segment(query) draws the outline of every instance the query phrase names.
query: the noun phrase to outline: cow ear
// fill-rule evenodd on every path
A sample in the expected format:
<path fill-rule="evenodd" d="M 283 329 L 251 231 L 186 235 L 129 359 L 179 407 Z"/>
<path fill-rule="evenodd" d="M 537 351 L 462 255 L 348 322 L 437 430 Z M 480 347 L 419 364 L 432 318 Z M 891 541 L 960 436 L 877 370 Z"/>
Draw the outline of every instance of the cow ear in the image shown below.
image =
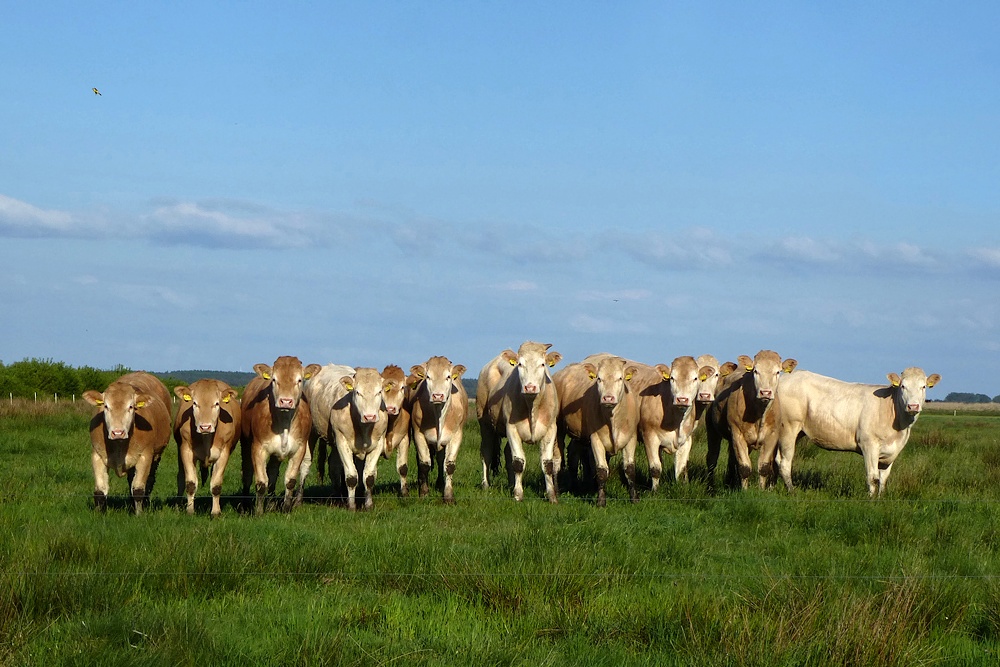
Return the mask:
<path fill-rule="evenodd" d="M 103 407 L 104 403 L 103 394 L 95 390 L 87 390 L 82 396 L 85 401 L 96 407 Z"/>
<path fill-rule="evenodd" d="M 308 379 L 320 372 L 321 368 L 320 364 L 309 364 L 304 370 L 303 378 Z"/>
<path fill-rule="evenodd" d="M 395 386 L 395 382 L 392 380 L 384 380 L 383 387 L 384 391 L 388 392 L 392 390 Z"/>
<path fill-rule="evenodd" d="M 237 393 L 235 389 L 229 388 L 223 392 L 222 398 L 222 402 L 227 404 L 233 399 L 237 398 Z"/>
<path fill-rule="evenodd" d="M 927 378 L 926 387 L 930 388 L 936 385 L 941 379 L 940 375 L 935 373 Z"/>
<path fill-rule="evenodd" d="M 145 408 L 150 402 L 152 398 L 151 395 L 143 393 L 136 396 L 136 400 L 135 407 L 138 409 Z"/>
<path fill-rule="evenodd" d="M 707 380 L 707 379 L 715 373 L 715 367 L 706 365 L 699 368 L 699 381 L 703 382 Z"/>
<path fill-rule="evenodd" d="M 419 380 L 424 380 L 426 371 L 422 365 L 415 365 L 411 367 L 410 372 L 413 376 Z"/>
<path fill-rule="evenodd" d="M 345 389 L 350 392 L 354 390 L 354 377 L 350 375 L 345 375 L 340 378 L 340 382 Z"/>
<path fill-rule="evenodd" d="M 192 402 L 192 397 L 191 392 L 189 387 L 185 386 L 179 386 L 174 388 L 174 392 L 177 397 L 186 402 Z"/>
<path fill-rule="evenodd" d="M 562 360 L 562 354 L 556 351 L 552 351 L 546 355 L 546 363 L 549 367 L 553 367 L 557 364 Z M 550 347 L 551 343 L 547 346 Z"/>
<path fill-rule="evenodd" d="M 517 355 L 513 350 L 507 349 L 501 353 L 501 358 L 506 361 L 512 366 L 516 366 L 518 362 Z"/>
<path fill-rule="evenodd" d="M 596 368 L 593 364 L 589 363 L 584 363 L 582 366 L 583 369 L 587 374 L 590 380 L 593 380 L 597 378 L 597 372 Z"/>
<path fill-rule="evenodd" d="M 785 360 L 782 365 L 782 370 L 786 373 L 791 373 L 797 366 L 797 360 L 789 358 Z"/>
<path fill-rule="evenodd" d="M 745 355 L 740 355 L 737 360 L 739 364 L 744 367 L 746 371 L 752 371 L 754 368 L 754 362 L 749 356 Z"/>
<path fill-rule="evenodd" d="M 664 380 L 669 380 L 671 376 L 671 368 L 663 363 L 655 365 L 656 370 L 660 373 Z"/>
<path fill-rule="evenodd" d="M 624 378 L 626 382 L 631 381 L 634 376 L 638 371 L 637 367 L 633 366 L 628 366 L 624 371 Z"/>
<path fill-rule="evenodd" d="M 253 368 L 257 375 L 261 377 L 266 380 L 270 380 L 273 371 L 269 365 L 260 363 L 261 364 L 255 364 Z"/>
<path fill-rule="evenodd" d="M 725 377 L 733 373 L 738 368 L 737 364 L 731 361 L 727 361 L 719 368 L 720 376 Z"/>
<path fill-rule="evenodd" d="M 466 367 L 460 364 L 452 367 L 452 374 L 451 376 L 453 380 L 458 380 L 466 371 Z"/>
<path fill-rule="evenodd" d="M 887 377 L 892 387 L 899 387 L 901 383 L 901 379 L 899 375 L 895 373 L 888 373 Z"/>

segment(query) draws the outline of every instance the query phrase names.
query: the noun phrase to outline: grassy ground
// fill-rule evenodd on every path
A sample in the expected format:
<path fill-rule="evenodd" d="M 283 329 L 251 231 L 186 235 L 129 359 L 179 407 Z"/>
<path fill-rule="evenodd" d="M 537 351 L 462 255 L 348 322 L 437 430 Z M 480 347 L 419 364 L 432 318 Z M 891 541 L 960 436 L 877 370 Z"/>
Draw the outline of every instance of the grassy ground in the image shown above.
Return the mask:
<path fill-rule="evenodd" d="M 885 499 L 868 501 L 860 456 L 798 448 L 795 495 L 776 489 L 707 496 L 704 481 L 704 440 L 696 442 L 691 484 L 671 484 L 631 505 L 619 478 L 610 480 L 608 508 L 597 509 L 588 495 L 563 494 L 557 507 L 546 504 L 536 458 L 529 462 L 525 503 L 515 504 L 505 489 L 479 490 L 478 433 L 474 424 L 467 429 L 455 485 L 458 505 L 446 508 L 436 494 L 425 500 L 395 498 L 394 470 L 387 461 L 380 469 L 375 511 L 353 514 L 324 502 L 330 487 L 308 486 L 306 504 L 289 515 L 246 516 L 229 497 L 220 520 L 209 520 L 206 490 L 200 490 L 197 517 L 186 516 L 175 494 L 176 450 L 167 449 L 149 512 L 137 518 L 124 510 L 125 481 L 112 479 L 112 510 L 102 516 L 93 513 L 86 409 L 0 407 L 0 590 L 0 663 L 21 665 L 468 664 L 896 665 L 997 663 L 1000 640 L 1000 415 L 924 414 L 894 470 Z M 228 473 L 224 492 L 236 496 L 239 460 Z"/>

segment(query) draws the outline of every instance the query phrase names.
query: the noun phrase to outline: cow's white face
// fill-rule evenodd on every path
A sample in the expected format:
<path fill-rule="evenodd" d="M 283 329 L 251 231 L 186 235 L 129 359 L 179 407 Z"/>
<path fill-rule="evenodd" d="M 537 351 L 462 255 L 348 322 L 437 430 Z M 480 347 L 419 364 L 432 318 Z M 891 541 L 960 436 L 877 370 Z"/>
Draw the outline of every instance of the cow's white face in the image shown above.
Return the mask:
<path fill-rule="evenodd" d="M 454 365 L 445 357 L 437 356 L 431 358 L 427 363 L 421 366 L 414 366 L 411 370 L 412 374 L 423 381 L 425 390 L 431 403 L 440 405 L 445 403 L 449 398 L 454 388 L 454 383 L 458 381 L 466 369 L 463 365 Z"/>
<path fill-rule="evenodd" d="M 690 407 L 696 399 L 699 386 L 699 378 L 698 367 L 693 357 L 687 356 L 675 358 L 668 370 L 672 396 L 673 396 L 673 405 L 679 407 Z"/>
<path fill-rule="evenodd" d="M 616 357 L 609 357 L 601 360 L 592 374 L 595 378 L 601 405 L 609 408 L 617 405 L 623 400 L 628 385 L 636 371 L 635 367 L 627 364 L 626 360 Z"/>
<path fill-rule="evenodd" d="M 204 434 L 210 434 L 216 431 L 223 405 L 236 400 L 236 391 L 218 382 L 200 380 L 187 387 L 183 386 L 176 387 L 174 393 L 184 402 L 191 405 L 193 412 L 193 421 L 196 432 Z M 182 404 L 181 410 L 186 409 Z"/>
<path fill-rule="evenodd" d="M 757 399 L 767 402 L 774 399 L 777 394 L 778 380 L 782 372 L 792 372 L 798 363 L 793 359 L 788 359 L 783 362 L 778 354 L 769 350 L 762 350 L 751 360 L 744 355 L 740 357 L 740 361 L 745 365 L 747 372 L 752 373 Z"/>
<path fill-rule="evenodd" d="M 108 440 L 126 440 L 130 435 L 133 428 L 136 411 L 142 409 L 152 398 L 145 394 L 137 393 L 131 385 L 121 382 L 113 382 L 102 395 L 95 392 L 87 392 L 83 397 L 93 405 L 102 409 Z"/>
<path fill-rule="evenodd" d="M 387 414 L 391 416 L 398 415 L 402 411 L 406 396 L 406 391 L 405 376 L 401 369 L 397 366 L 388 366 L 382 371 L 383 385 L 383 400 Z"/>
<path fill-rule="evenodd" d="M 526 342 L 519 349 L 516 355 L 504 355 L 505 359 L 515 366 L 521 392 L 526 397 L 532 397 L 538 395 L 541 391 L 543 386 L 551 381 L 548 369 L 556 364 L 562 358 L 560 353 L 547 351 L 552 345 Z"/>
<path fill-rule="evenodd" d="M 892 373 L 887 376 L 893 386 L 897 388 L 897 399 L 900 405 L 908 414 L 915 415 L 922 411 L 925 401 L 927 388 L 932 387 L 941 379 L 937 373 L 927 377 L 922 369 L 915 367 L 910 367 L 903 371 L 902 377 Z"/>
<path fill-rule="evenodd" d="M 341 378 L 341 382 L 351 394 L 351 401 L 362 424 L 373 424 L 378 420 L 379 414 L 385 410 L 383 399 L 383 378 L 375 368 L 357 368 L 353 377 L 349 376 Z"/>
<path fill-rule="evenodd" d="M 719 368 L 719 362 L 713 355 L 702 355 L 695 361 L 699 367 L 699 378 L 697 390 L 696 399 L 699 403 L 711 403 L 715 398 L 716 390 L 721 376 Z"/>
<path fill-rule="evenodd" d="M 305 368 L 297 357 L 283 356 L 278 358 L 272 366 L 258 364 L 254 366 L 255 371 L 262 377 L 270 381 L 274 407 L 283 410 L 295 410 L 302 396 L 304 381 L 319 371 L 319 365 L 313 364 Z"/>

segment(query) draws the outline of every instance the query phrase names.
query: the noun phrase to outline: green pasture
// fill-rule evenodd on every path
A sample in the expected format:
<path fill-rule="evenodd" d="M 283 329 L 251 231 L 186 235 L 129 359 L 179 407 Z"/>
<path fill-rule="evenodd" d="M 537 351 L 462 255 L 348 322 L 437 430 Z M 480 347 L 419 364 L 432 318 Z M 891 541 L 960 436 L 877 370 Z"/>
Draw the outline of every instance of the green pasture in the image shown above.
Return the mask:
<path fill-rule="evenodd" d="M 137 517 L 125 510 L 126 480 L 112 479 L 111 508 L 104 516 L 94 513 L 86 409 L 65 405 L 57 409 L 5 408 L 0 413 L 0 664 L 21 665 L 821 665 L 982 665 L 1000 661 L 1000 415 L 925 413 L 894 469 L 885 498 L 868 500 L 860 457 L 800 446 L 795 469 L 797 493 L 782 490 L 706 493 L 703 436 L 695 442 L 691 484 L 665 483 L 657 495 L 649 494 L 644 456 L 640 454 L 641 500 L 633 505 L 617 475 L 608 483 L 609 507 L 597 509 L 589 495 L 564 491 L 557 506 L 545 503 L 536 450 L 530 450 L 524 502 L 516 505 L 505 488 L 479 489 L 478 426 L 468 425 L 456 477 L 457 506 L 444 506 L 437 491 L 425 499 L 396 497 L 396 473 L 388 460 L 381 465 L 374 511 L 353 513 L 325 502 L 331 487 L 308 484 L 305 504 L 290 514 L 247 515 L 239 509 L 239 455 L 227 473 L 222 518 L 210 520 L 207 489 L 200 489 L 197 516 L 187 516 L 176 496 L 177 450 L 167 449 L 148 512 Z"/>

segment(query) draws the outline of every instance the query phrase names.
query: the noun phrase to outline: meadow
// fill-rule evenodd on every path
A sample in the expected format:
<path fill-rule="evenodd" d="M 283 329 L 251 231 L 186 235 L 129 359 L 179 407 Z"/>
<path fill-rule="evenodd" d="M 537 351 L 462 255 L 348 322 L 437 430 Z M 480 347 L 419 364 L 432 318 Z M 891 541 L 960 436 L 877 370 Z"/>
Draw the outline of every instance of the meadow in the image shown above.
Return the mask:
<path fill-rule="evenodd" d="M 176 495 L 177 449 L 167 448 L 149 511 L 138 518 L 127 512 L 125 480 L 112 478 L 110 511 L 95 514 L 87 428 L 90 408 L 81 404 L 46 406 L 17 402 L 0 407 L 0 663 L 14 665 L 447 665 L 978 665 L 1000 661 L 1000 414 L 951 410 L 924 413 L 894 469 L 885 498 L 868 500 L 861 457 L 800 446 L 794 475 L 799 490 L 706 491 L 702 431 L 694 444 L 690 484 L 667 482 L 653 495 L 640 453 L 641 500 L 632 505 L 618 476 L 608 482 L 609 507 L 597 509 L 590 495 L 563 491 L 558 506 L 546 504 L 536 451 L 530 448 L 524 502 L 516 505 L 502 483 L 486 492 L 479 488 L 478 425 L 468 424 L 456 476 L 456 506 L 443 506 L 439 491 L 428 498 L 397 498 L 395 470 L 387 460 L 380 467 L 374 511 L 353 513 L 327 502 L 330 486 L 319 486 L 313 473 L 304 504 L 289 514 L 270 512 L 257 518 L 241 511 L 238 454 L 227 474 L 222 518 L 210 520 L 208 490 L 200 489 L 196 517 L 186 515 Z"/>

